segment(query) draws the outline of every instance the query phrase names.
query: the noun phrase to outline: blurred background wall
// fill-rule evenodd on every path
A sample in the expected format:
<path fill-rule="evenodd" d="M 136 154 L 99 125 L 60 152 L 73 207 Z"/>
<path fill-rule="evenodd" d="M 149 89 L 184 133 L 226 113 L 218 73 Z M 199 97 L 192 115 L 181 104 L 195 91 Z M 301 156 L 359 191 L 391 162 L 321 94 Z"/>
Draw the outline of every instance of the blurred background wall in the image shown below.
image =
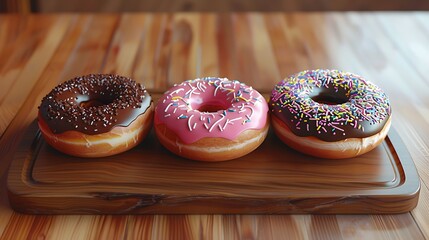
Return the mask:
<path fill-rule="evenodd" d="M 239 11 L 387 11 L 418 10 L 429 10 L 429 0 L 0 0 L 0 12 L 19 13 L 39 12 L 40 13 L 63 12 L 133 12 L 137 11 L 152 12 L 200 11 L 222 12 Z"/>

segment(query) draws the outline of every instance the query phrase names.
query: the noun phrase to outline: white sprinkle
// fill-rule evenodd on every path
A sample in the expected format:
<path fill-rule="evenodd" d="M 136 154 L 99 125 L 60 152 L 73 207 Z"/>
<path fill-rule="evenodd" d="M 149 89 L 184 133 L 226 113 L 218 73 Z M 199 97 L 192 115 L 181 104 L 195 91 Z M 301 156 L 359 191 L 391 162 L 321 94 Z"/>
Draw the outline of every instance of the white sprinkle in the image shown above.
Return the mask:
<path fill-rule="evenodd" d="M 197 87 L 199 91 L 204 92 L 205 92 L 206 87 L 201 83 L 203 82 L 197 82 Z"/>
<path fill-rule="evenodd" d="M 191 115 L 188 120 L 188 127 L 191 132 L 192 130 L 191 123 L 191 119 L 195 116 L 193 115 Z"/>
<path fill-rule="evenodd" d="M 203 82 L 203 84 L 202 82 L 200 86 L 201 88 L 203 93 L 207 88 L 206 83 L 207 82 Z"/>
<path fill-rule="evenodd" d="M 243 110 L 245 108 L 251 109 L 249 110 L 251 111 L 249 117 L 248 115 L 249 120 L 252 116 L 254 112 L 254 109 L 252 107 L 248 106 L 243 106 Z"/>
<path fill-rule="evenodd" d="M 223 129 L 225 129 L 227 125 L 228 123 L 229 125 L 229 120 L 228 118 L 225 122 L 224 127 L 223 125 Z M 219 126 L 220 126 L 220 125 L 219 124 Z"/>
<path fill-rule="evenodd" d="M 232 125 L 234 121 L 237 121 L 241 119 L 241 117 L 237 117 L 239 118 L 235 118 L 230 120 L 230 121 Z"/>
<path fill-rule="evenodd" d="M 199 91 L 202 91 L 201 86 L 201 82 L 198 81 L 196 86 Z"/>
<path fill-rule="evenodd" d="M 213 124 L 209 130 L 210 133 L 216 125 L 222 120 L 224 120 L 222 119 L 226 116 L 222 115 L 221 114 L 222 117 L 214 123 Z"/>
<path fill-rule="evenodd" d="M 188 85 L 191 89 L 195 89 L 194 85 L 193 87 L 192 84 L 189 82 L 187 83 Z"/>
<path fill-rule="evenodd" d="M 217 91 L 220 87 L 221 86 L 217 86 L 214 92 L 214 96 L 216 96 L 217 92 Z"/>
<path fill-rule="evenodd" d="M 341 128 L 337 127 L 332 124 L 330 126 L 338 130 L 343 131 L 345 131 Z"/>
<path fill-rule="evenodd" d="M 173 103 L 169 103 L 165 109 L 164 112 L 167 112 L 169 108 Z"/>
<path fill-rule="evenodd" d="M 177 89 L 174 91 L 170 93 L 170 95 L 179 93 L 180 92 L 185 90 L 182 88 L 178 88 L 180 89 Z"/>

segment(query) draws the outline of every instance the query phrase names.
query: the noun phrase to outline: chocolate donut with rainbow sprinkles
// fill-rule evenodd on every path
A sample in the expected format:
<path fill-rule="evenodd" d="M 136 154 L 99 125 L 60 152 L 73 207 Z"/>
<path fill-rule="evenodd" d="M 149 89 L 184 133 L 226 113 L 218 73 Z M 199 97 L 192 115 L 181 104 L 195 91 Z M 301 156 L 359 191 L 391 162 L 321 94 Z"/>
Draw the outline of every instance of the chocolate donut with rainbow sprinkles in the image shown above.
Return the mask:
<path fill-rule="evenodd" d="M 261 94 L 253 88 L 235 80 L 230 80 L 226 78 L 208 77 L 193 80 L 189 80 L 174 86 L 165 93 L 159 100 L 155 108 L 154 126 L 156 134 L 162 145 L 173 153 L 186 158 L 203 161 L 223 161 L 238 158 L 249 153 L 258 147 L 266 137 L 269 127 L 267 102 Z"/>
<path fill-rule="evenodd" d="M 355 74 L 336 70 L 308 70 L 297 73 L 278 83 L 272 91 L 269 104 L 271 113 L 272 125 L 276 134 L 281 140 L 292 148 L 309 155 L 323 158 L 338 159 L 355 157 L 370 151 L 379 145 L 386 136 L 391 124 L 391 106 L 387 95 L 376 85 Z"/>

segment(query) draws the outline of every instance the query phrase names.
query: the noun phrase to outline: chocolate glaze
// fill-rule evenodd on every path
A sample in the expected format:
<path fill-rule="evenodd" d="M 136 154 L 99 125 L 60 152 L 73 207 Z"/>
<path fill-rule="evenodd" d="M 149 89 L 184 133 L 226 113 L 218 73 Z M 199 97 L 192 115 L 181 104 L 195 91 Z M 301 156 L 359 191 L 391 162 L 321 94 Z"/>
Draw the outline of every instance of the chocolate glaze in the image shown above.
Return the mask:
<path fill-rule="evenodd" d="M 336 70 L 315 70 L 313 71 L 304 71 L 290 77 L 282 81 L 273 89 L 269 105 L 272 113 L 286 124 L 295 135 L 304 137 L 309 136 L 314 136 L 324 141 L 337 141 L 349 138 L 362 138 L 371 136 L 381 131 L 391 115 L 391 110 L 389 101 L 385 93 L 374 84 L 357 75 Z"/>
<path fill-rule="evenodd" d="M 57 86 L 47 95 L 42 100 L 39 110 L 39 115 L 47 124 L 53 133 L 57 134 L 72 130 L 92 135 L 108 132 L 116 126 L 128 126 L 140 115 L 146 112 L 152 101 L 151 97 L 143 86 L 128 78 L 116 75 L 104 74 L 91 74 L 69 80 Z"/>

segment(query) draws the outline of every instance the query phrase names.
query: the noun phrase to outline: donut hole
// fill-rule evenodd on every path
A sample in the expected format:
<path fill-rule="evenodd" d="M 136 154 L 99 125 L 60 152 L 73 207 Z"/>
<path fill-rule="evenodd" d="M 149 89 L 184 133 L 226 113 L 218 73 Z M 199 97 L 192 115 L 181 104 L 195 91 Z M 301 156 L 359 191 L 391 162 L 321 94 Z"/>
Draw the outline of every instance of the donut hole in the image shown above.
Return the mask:
<path fill-rule="evenodd" d="M 220 111 L 226 110 L 231 105 L 220 99 L 209 99 L 209 100 L 202 98 L 195 98 L 193 102 L 192 100 L 191 107 L 193 109 L 202 112 L 214 113 Z"/>
<path fill-rule="evenodd" d="M 329 87 L 331 88 L 323 88 L 315 89 L 309 96 L 312 100 L 316 102 L 321 104 L 334 105 L 342 104 L 348 102 L 350 93 L 349 93 L 348 89 Z"/>
<path fill-rule="evenodd" d="M 106 104 L 104 103 L 103 102 L 96 99 L 92 100 L 86 101 L 80 103 L 79 105 L 82 107 L 87 108 L 92 107 L 96 107 L 101 106 Z"/>
<path fill-rule="evenodd" d="M 334 105 L 342 104 L 348 102 L 349 99 L 345 97 L 329 95 L 318 95 L 310 98 L 312 99 L 312 100 L 321 104 Z"/>
<path fill-rule="evenodd" d="M 93 98 L 85 101 L 81 101 L 79 102 L 79 106 L 86 108 L 92 107 L 96 107 L 110 104 L 111 103 L 115 100 L 112 99 L 104 98 Z"/>
<path fill-rule="evenodd" d="M 201 106 L 197 109 L 197 110 L 201 112 L 207 112 L 212 113 L 224 110 L 227 109 L 223 106 L 214 104 L 205 104 Z"/>

